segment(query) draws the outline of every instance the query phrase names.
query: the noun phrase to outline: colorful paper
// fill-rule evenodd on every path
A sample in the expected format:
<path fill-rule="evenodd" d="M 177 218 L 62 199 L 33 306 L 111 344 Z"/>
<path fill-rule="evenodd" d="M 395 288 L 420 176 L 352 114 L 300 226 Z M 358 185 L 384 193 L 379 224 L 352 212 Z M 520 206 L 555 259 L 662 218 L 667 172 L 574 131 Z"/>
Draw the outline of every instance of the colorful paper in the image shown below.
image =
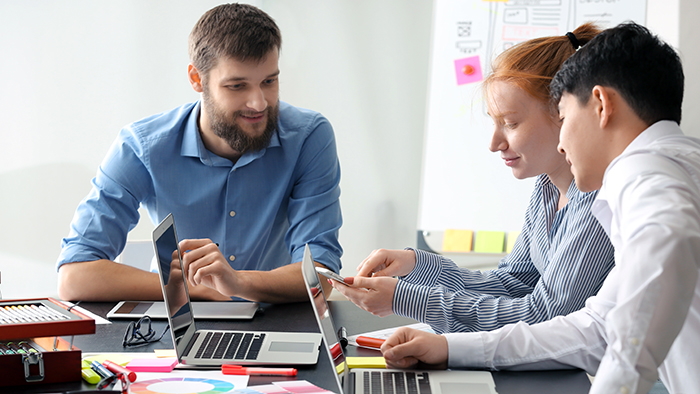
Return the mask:
<path fill-rule="evenodd" d="M 512 231 L 508 233 L 507 238 L 507 242 L 506 251 L 507 253 L 511 253 L 515 244 L 515 243 L 521 232 L 519 231 Z"/>
<path fill-rule="evenodd" d="M 386 369 L 386 362 L 384 358 L 380 356 L 378 357 L 347 357 L 346 360 L 349 369 L 358 368 L 377 368 Z"/>
<path fill-rule="evenodd" d="M 143 358 L 141 359 L 134 359 L 129 362 L 126 367 L 135 372 L 168 372 L 172 371 L 174 367 L 178 364 L 178 360 L 175 358 Z"/>
<path fill-rule="evenodd" d="M 501 231 L 478 231 L 476 235 L 474 251 L 481 253 L 502 253 L 504 249 L 505 233 Z"/>
<path fill-rule="evenodd" d="M 483 76 L 481 68 L 481 64 L 479 56 L 473 56 L 465 58 L 454 60 L 457 85 L 461 85 L 465 84 L 478 82 L 482 80 Z"/>
<path fill-rule="evenodd" d="M 464 230 L 448 229 L 444 231 L 442 251 L 445 252 L 470 252 L 472 248 L 473 231 L 469 230 Z"/>

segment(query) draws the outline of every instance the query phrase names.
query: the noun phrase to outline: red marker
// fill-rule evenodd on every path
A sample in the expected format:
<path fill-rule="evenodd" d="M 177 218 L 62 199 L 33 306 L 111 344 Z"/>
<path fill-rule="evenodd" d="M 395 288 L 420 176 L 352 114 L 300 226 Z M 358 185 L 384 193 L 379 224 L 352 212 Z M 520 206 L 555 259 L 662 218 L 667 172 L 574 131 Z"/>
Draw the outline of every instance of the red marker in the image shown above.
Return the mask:
<path fill-rule="evenodd" d="M 342 353 L 340 343 L 337 343 L 331 347 L 330 351 L 331 355 L 334 360 L 339 357 Z"/>
<path fill-rule="evenodd" d="M 381 348 L 381 346 L 385 341 L 384 339 L 380 339 L 362 336 L 358 336 L 356 339 L 357 344 L 361 346 L 379 349 Z"/>
<path fill-rule="evenodd" d="M 136 373 L 116 363 L 112 362 L 106 359 L 102 364 L 110 371 L 115 374 L 122 373 L 126 376 L 131 383 L 135 382 L 137 378 Z"/>
<path fill-rule="evenodd" d="M 296 376 L 298 371 L 294 368 L 273 368 L 251 367 L 245 367 L 238 365 L 222 365 L 222 373 L 226 375 L 264 375 L 287 376 Z"/>

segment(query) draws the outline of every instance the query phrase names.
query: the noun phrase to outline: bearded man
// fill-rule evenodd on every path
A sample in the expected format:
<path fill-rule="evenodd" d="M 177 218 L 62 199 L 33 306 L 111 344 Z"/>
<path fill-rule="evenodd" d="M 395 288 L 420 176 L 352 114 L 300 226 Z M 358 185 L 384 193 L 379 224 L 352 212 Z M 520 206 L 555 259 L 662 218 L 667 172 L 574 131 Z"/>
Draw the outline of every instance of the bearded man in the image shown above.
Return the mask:
<path fill-rule="evenodd" d="M 114 262 L 125 246 L 128 232 L 139 222 L 139 206 L 144 207 L 155 225 L 172 212 L 179 232 L 182 258 L 192 298 L 206 300 L 228 300 L 236 298 L 272 303 L 307 300 L 300 267 L 304 245 L 309 244 L 316 263 L 339 273 L 342 251 L 337 236 L 342 222 L 339 200 L 340 169 L 332 126 L 321 114 L 279 102 L 279 77 L 278 60 L 282 41 L 279 29 L 271 17 L 256 7 L 244 4 L 225 4 L 211 9 L 201 17 L 190 34 L 188 77 L 192 88 L 201 95 L 201 100 L 132 123 L 121 131 L 92 181 L 92 190 L 78 207 L 57 263 L 59 274 L 58 293 L 65 300 L 114 301 L 127 299 L 150 300 L 163 299 L 157 274 Z"/>

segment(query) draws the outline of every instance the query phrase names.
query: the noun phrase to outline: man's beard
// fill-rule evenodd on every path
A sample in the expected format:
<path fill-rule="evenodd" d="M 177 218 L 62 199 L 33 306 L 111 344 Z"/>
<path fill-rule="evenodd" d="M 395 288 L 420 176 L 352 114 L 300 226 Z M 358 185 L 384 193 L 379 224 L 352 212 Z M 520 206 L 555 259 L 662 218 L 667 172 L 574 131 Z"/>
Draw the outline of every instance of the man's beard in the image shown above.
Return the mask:
<path fill-rule="evenodd" d="M 236 122 L 238 116 L 253 112 L 240 111 L 236 111 L 229 116 L 224 111 L 220 109 L 212 99 L 207 89 L 203 90 L 203 104 L 210 121 L 210 126 L 215 134 L 226 141 L 232 149 L 242 154 L 261 150 L 267 147 L 276 128 L 279 110 L 279 100 L 273 107 L 269 106 L 265 109 L 267 120 L 263 133 L 257 137 L 251 136 L 242 129 Z"/>

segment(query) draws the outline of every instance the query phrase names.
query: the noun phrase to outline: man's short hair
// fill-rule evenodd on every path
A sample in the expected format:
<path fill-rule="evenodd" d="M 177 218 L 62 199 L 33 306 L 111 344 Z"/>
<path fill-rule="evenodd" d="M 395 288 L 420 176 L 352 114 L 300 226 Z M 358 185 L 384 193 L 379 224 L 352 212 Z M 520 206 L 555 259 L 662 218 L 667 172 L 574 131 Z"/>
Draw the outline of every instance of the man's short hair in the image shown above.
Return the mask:
<path fill-rule="evenodd" d="M 555 76 L 550 86 L 550 93 L 556 104 L 564 93 L 573 94 L 582 105 L 588 102 L 594 86 L 598 85 L 612 88 L 618 91 L 639 118 L 649 125 L 662 120 L 672 120 L 680 124 L 684 85 L 684 76 L 680 59 L 675 50 L 644 27 L 635 23 L 629 22 L 603 31 L 568 59 Z"/>
<path fill-rule="evenodd" d="M 220 5 L 206 12 L 195 25 L 189 37 L 189 51 L 190 61 L 203 77 L 207 76 L 209 71 L 217 65 L 219 58 L 231 58 L 241 61 L 262 61 L 274 49 L 281 49 L 281 35 L 278 27 L 272 18 L 261 10 L 251 5 L 234 3 Z"/>

